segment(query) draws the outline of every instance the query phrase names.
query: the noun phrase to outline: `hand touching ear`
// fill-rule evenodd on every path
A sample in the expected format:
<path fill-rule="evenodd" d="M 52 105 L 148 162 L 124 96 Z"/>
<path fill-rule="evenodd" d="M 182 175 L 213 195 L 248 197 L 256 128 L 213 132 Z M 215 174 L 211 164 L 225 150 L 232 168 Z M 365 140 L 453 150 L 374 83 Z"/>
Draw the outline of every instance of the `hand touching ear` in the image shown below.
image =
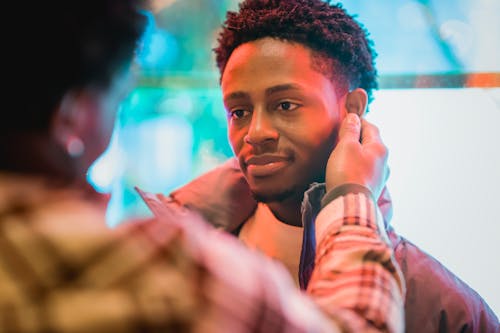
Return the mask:
<path fill-rule="evenodd" d="M 328 161 L 326 171 L 326 186 L 328 191 L 342 184 L 352 183 L 364 186 L 371 191 L 375 200 L 378 199 L 384 187 L 389 174 L 389 169 L 387 166 L 388 150 L 381 140 L 377 127 L 354 113 L 348 113 L 342 123 L 339 133 L 339 139 L 337 144 Z"/>

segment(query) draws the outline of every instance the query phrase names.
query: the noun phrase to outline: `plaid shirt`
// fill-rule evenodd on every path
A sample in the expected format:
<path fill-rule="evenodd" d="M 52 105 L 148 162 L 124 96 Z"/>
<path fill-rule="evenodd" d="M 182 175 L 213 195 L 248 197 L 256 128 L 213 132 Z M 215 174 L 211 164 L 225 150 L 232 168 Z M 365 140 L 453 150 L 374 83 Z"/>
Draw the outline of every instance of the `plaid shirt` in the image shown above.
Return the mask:
<path fill-rule="evenodd" d="M 306 294 L 297 290 L 283 267 L 262 256 L 249 251 L 235 238 L 208 225 L 192 213 L 157 202 L 156 211 L 162 218 L 124 224 L 111 231 L 105 226 L 103 211 L 76 191 L 47 189 L 42 183 L 2 176 L 0 182 L 0 332 L 273 332 L 402 331 L 402 281 L 394 264 L 391 250 L 376 225 L 375 211 L 369 197 L 361 193 L 337 197 L 324 208 L 325 218 L 318 217 L 318 261 Z M 341 205 L 343 214 L 326 214 L 330 208 L 339 211 L 337 205 Z M 368 210 L 353 209 L 354 205 L 363 206 Z M 357 218 L 353 212 L 361 212 Z"/>

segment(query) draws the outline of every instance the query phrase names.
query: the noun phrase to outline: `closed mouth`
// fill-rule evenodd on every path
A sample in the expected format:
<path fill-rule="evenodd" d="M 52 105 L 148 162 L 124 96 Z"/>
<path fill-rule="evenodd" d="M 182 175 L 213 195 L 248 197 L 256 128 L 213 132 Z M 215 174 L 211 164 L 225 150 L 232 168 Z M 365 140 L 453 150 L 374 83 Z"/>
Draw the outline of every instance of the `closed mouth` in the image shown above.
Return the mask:
<path fill-rule="evenodd" d="M 280 171 L 287 166 L 290 162 L 290 158 L 286 156 L 269 154 L 264 154 L 262 155 L 254 155 L 246 159 L 245 162 L 246 169 L 248 174 L 255 177 L 263 177 L 270 176 Z"/>

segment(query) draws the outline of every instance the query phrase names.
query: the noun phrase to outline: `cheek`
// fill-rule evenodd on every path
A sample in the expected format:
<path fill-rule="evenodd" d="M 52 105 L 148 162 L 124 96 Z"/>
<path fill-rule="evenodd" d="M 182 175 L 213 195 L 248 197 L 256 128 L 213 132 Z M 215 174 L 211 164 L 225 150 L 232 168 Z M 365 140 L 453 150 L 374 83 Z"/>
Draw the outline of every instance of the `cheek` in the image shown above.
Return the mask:
<path fill-rule="evenodd" d="M 234 154 L 237 155 L 241 150 L 244 144 L 244 137 L 246 132 L 243 129 L 232 126 L 228 123 L 228 138 Z"/>
<path fill-rule="evenodd" d="M 297 157 L 306 163 L 317 164 L 323 164 L 328 158 L 336 143 L 338 132 L 338 127 L 336 122 L 332 122 L 314 123 L 293 132 L 293 140 L 291 136 L 292 146 L 293 145 L 297 148 L 296 151 Z"/>
<path fill-rule="evenodd" d="M 286 130 L 288 133 L 289 137 L 294 137 L 294 141 L 298 143 L 302 142 L 302 145 L 306 147 L 315 147 L 322 146 L 326 143 L 330 142 L 333 144 L 335 138 L 338 131 L 338 123 L 336 119 L 329 118 L 316 119 L 312 119 L 307 121 L 304 120 L 300 120 L 289 126 Z"/>
<path fill-rule="evenodd" d="M 117 115 L 120 107 L 123 101 L 121 98 L 117 98 L 116 96 L 111 96 L 114 97 L 101 102 L 101 108 L 102 133 L 104 137 L 110 137 L 113 131 L 115 124 Z"/>
<path fill-rule="evenodd" d="M 103 121 L 103 127 L 104 125 L 103 131 L 103 135 L 109 142 L 109 140 L 111 136 L 115 125 L 117 112 L 119 106 L 117 105 L 111 108 L 112 109 L 105 110 L 105 115 Z"/>
<path fill-rule="evenodd" d="M 98 155 L 102 154 L 109 144 L 114 128 L 118 106 L 113 103 L 102 102 L 95 106 L 90 124 L 89 132 L 87 134 L 90 147 L 94 154 L 94 155 Z"/>

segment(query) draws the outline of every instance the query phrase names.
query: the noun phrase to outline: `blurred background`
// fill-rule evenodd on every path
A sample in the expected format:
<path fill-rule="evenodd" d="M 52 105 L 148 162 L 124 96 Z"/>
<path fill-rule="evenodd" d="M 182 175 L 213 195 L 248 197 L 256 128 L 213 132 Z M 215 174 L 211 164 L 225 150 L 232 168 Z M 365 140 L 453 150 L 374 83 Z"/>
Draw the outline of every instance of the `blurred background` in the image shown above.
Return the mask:
<path fill-rule="evenodd" d="M 380 77 L 380 90 L 376 92 L 367 117 L 379 127 L 390 152 L 389 161 L 391 172 L 388 186 L 394 202 L 394 217 L 392 223 L 397 231 L 442 262 L 483 296 L 496 313 L 500 314 L 500 218 L 497 207 L 500 197 L 500 0 L 380 0 L 376 1 L 350 0 L 342 3 L 369 31 L 378 54 L 376 61 Z M 149 27 L 138 61 L 139 75 L 137 88 L 122 105 L 111 144 L 106 152 L 90 169 L 89 178 L 96 188 L 113 194 L 107 213 L 108 224 L 113 227 L 128 218 L 150 214 L 135 191 L 134 185 L 150 192 L 167 193 L 226 160 L 232 153 L 227 141 L 226 121 L 212 49 L 226 11 L 237 9 L 238 0 L 156 0 Z"/>

